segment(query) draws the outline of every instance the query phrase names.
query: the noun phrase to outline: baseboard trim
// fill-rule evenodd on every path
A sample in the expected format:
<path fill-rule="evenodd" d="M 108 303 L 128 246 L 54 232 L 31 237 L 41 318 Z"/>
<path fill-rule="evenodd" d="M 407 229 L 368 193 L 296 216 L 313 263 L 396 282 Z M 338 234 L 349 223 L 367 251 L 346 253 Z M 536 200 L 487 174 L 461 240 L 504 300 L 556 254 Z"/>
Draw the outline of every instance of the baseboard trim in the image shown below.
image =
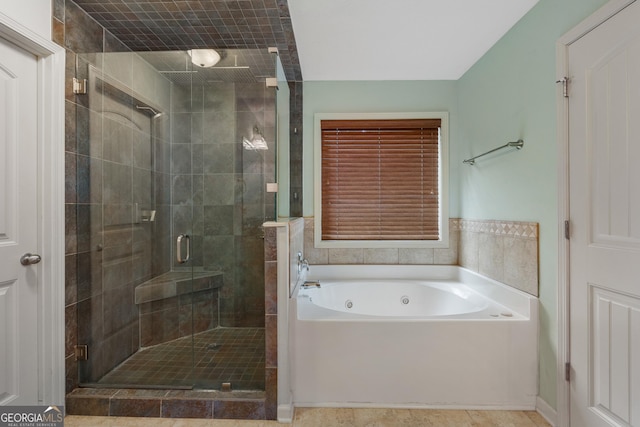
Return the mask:
<path fill-rule="evenodd" d="M 290 403 L 278 405 L 277 410 L 277 418 L 278 422 L 283 423 L 292 423 L 294 415 L 294 407 L 292 403 Z"/>
<path fill-rule="evenodd" d="M 553 426 L 557 426 L 557 414 L 556 410 L 551 407 L 548 403 L 538 396 L 536 400 L 536 411 L 548 422 Z"/>

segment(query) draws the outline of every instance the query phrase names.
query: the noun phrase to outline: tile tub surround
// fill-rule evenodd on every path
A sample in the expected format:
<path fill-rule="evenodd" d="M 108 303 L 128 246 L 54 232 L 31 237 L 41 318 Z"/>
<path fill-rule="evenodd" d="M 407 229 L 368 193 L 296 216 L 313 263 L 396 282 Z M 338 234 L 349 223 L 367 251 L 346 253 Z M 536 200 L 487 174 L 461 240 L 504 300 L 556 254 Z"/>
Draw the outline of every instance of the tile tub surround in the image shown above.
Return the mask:
<path fill-rule="evenodd" d="M 539 271 L 538 251 L 539 241 L 539 223 L 531 222 L 501 221 L 485 220 L 472 220 L 460 219 L 459 224 L 460 248 L 459 265 L 470 269 L 498 281 L 538 297 Z"/>
<path fill-rule="evenodd" d="M 459 219 L 449 219 L 449 248 L 388 248 L 380 249 L 358 248 L 349 249 L 337 248 L 316 248 L 314 244 L 314 217 L 304 217 L 304 253 L 310 264 L 411 264 L 418 265 L 427 264 L 458 265 Z"/>
<path fill-rule="evenodd" d="M 310 264 L 422 264 L 459 265 L 538 297 L 539 225 L 535 222 L 526 222 L 495 220 L 473 220 L 454 218 L 449 219 L 449 228 L 450 243 L 449 248 L 423 249 L 392 248 L 378 249 L 357 248 L 351 249 L 318 248 L 314 247 L 314 217 L 306 217 L 304 233 L 304 253 Z"/>

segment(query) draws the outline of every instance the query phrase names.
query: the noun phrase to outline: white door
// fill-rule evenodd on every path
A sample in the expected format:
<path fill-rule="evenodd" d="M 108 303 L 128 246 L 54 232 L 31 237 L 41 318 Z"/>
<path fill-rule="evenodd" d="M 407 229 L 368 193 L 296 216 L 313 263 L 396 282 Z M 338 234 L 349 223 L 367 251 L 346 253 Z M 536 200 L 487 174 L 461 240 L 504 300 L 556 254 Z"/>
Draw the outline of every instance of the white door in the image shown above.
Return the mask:
<path fill-rule="evenodd" d="M 39 271 L 41 264 L 22 265 L 20 261 L 23 254 L 36 252 L 38 247 L 37 189 L 38 177 L 37 122 L 38 114 L 37 101 L 38 75 L 37 60 L 35 56 L 0 38 L 0 405 L 38 405 L 38 315 Z M 33 263 L 37 258 L 30 258 Z"/>
<path fill-rule="evenodd" d="M 570 346 L 572 374 L 570 389 L 571 411 L 571 426 L 582 427 L 615 425 L 624 426 L 640 426 L 640 1 L 636 1 L 591 31 L 569 46 L 569 157 L 571 239 L 570 244 Z"/>

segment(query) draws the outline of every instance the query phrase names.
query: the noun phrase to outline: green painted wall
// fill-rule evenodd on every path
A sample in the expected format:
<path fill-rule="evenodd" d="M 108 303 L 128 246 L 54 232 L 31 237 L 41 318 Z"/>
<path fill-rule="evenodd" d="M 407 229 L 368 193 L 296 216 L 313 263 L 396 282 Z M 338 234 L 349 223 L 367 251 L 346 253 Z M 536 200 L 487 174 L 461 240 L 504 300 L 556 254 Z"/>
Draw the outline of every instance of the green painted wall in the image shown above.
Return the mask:
<path fill-rule="evenodd" d="M 303 216 L 313 216 L 313 139 L 314 113 L 338 113 L 401 112 L 449 111 L 449 123 L 458 122 L 456 81 L 349 81 L 333 82 L 305 81 L 303 88 Z M 452 160 L 457 159 L 458 138 L 456 126 L 450 126 L 450 154 L 451 164 L 458 164 Z M 458 172 L 451 170 L 449 184 L 452 194 L 458 194 Z M 450 199 L 450 216 L 457 217 L 459 212 L 457 196 Z"/>
<path fill-rule="evenodd" d="M 318 112 L 380 112 L 445 110 L 450 112 L 450 216 L 471 219 L 496 219 L 540 222 L 540 397 L 550 405 L 556 407 L 557 305 L 557 260 L 558 228 L 557 213 L 556 68 L 556 40 L 604 4 L 607 0 L 541 0 L 535 7 L 458 81 L 394 81 L 304 82 L 303 107 L 303 215 L 313 216 L 313 115 Z M 511 153 L 505 151 L 478 161 L 475 166 L 462 165 L 462 160 L 520 138 L 526 140 L 522 151 Z"/>
<path fill-rule="evenodd" d="M 556 85 L 556 42 L 565 33 L 604 4 L 606 0 L 542 0 L 458 81 L 459 115 L 458 129 L 463 157 L 473 156 L 518 138 L 524 139 L 525 145 L 521 151 L 495 156 L 461 169 L 459 193 L 460 217 L 471 219 L 494 219 L 535 221 L 540 223 L 540 339 L 539 343 L 540 363 L 540 397 L 555 408 L 556 404 L 557 314 L 557 264 L 558 250 L 557 190 Z"/>

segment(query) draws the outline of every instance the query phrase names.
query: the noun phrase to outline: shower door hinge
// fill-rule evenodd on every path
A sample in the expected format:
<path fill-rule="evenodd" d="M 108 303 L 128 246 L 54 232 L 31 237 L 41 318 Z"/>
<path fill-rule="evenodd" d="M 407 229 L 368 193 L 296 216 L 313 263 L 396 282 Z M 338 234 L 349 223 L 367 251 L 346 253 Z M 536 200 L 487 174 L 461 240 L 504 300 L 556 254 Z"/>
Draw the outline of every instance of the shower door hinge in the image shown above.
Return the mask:
<path fill-rule="evenodd" d="M 266 183 L 266 192 L 269 193 L 277 193 L 278 191 L 278 183 Z"/>
<path fill-rule="evenodd" d="M 74 77 L 73 80 L 73 93 L 76 94 L 87 94 L 87 80 L 85 79 L 78 79 Z"/>
<path fill-rule="evenodd" d="M 563 97 L 567 98 L 569 97 L 568 92 L 568 85 L 569 79 L 568 77 L 564 77 L 561 79 L 556 81 L 556 83 L 562 83 L 563 87 L 562 89 L 563 91 Z"/>
<path fill-rule="evenodd" d="M 565 239 L 569 240 L 570 238 L 570 224 L 569 220 L 565 220 L 564 223 L 564 233 Z"/>
<path fill-rule="evenodd" d="M 569 382 L 571 377 L 571 367 L 570 362 L 566 362 L 565 365 L 565 381 Z"/>
<path fill-rule="evenodd" d="M 75 348 L 75 360 L 78 361 L 84 361 L 88 360 L 88 346 L 86 345 L 76 345 Z"/>
<path fill-rule="evenodd" d="M 272 78 L 270 77 L 265 79 L 266 87 L 270 88 L 272 87 L 278 89 L 278 83 L 277 78 Z"/>

